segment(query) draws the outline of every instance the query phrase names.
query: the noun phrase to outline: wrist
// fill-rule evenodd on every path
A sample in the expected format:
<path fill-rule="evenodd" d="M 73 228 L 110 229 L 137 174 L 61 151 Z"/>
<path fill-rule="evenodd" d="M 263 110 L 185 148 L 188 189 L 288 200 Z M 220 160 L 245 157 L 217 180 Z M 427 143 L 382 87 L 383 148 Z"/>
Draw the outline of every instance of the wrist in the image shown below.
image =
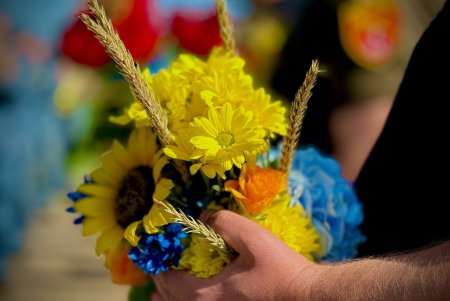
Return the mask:
<path fill-rule="evenodd" d="M 295 300 L 305 300 L 309 301 L 330 299 L 328 297 L 332 296 L 330 291 L 332 290 L 328 277 L 332 271 L 333 266 L 318 264 L 311 264 L 299 270 L 299 271 L 294 279 L 289 284 L 287 292 L 282 300 L 294 301 Z"/>
<path fill-rule="evenodd" d="M 309 279 L 308 300 L 312 301 L 319 300 L 332 300 L 336 299 L 336 282 L 340 277 L 336 275 L 336 270 L 335 266 L 323 264 L 317 264 L 315 274 Z"/>

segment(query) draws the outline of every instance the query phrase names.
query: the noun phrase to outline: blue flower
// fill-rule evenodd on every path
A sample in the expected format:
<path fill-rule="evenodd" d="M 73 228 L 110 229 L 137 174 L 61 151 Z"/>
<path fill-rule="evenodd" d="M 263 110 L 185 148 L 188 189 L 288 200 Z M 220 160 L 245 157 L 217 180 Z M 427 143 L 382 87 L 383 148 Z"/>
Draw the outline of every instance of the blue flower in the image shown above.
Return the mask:
<path fill-rule="evenodd" d="M 340 261 L 351 258 L 357 255 L 357 246 L 366 239 L 358 228 L 363 219 L 362 207 L 351 184 L 342 177 L 339 165 L 334 159 L 322 155 L 315 149 L 311 147 L 296 152 L 293 161 L 292 168 L 289 178 L 289 185 L 291 197 L 291 201 L 301 203 L 312 220 L 314 226 L 321 236 L 323 248 L 321 252 L 315 255 L 319 258 L 329 261 Z"/>
<path fill-rule="evenodd" d="M 178 266 L 181 254 L 185 247 L 181 240 L 187 237 L 187 234 L 182 229 L 182 225 L 178 223 L 172 223 L 164 226 L 164 232 L 150 235 L 146 234 L 143 234 L 139 242 L 138 247 L 133 247 L 128 254 L 129 258 L 147 274 L 157 275 L 161 272 L 169 270 L 171 266 Z"/>

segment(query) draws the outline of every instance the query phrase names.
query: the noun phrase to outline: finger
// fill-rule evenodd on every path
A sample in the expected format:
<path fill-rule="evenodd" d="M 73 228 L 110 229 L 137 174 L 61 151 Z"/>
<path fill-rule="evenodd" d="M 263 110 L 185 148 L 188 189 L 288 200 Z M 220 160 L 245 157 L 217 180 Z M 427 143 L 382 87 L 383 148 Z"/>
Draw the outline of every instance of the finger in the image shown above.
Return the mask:
<path fill-rule="evenodd" d="M 227 210 L 214 211 L 210 210 L 206 210 L 200 217 L 202 221 L 212 227 L 216 232 L 222 236 L 228 245 L 242 255 L 244 254 L 254 247 L 259 247 L 269 240 L 273 240 L 273 234 L 260 225 L 245 217 Z"/>
<path fill-rule="evenodd" d="M 157 289 L 156 294 L 157 292 L 157 297 L 161 298 L 156 300 L 160 301 L 158 300 L 169 301 L 174 301 L 178 300 L 178 299 L 174 297 L 174 296 L 167 287 L 166 284 L 158 275 L 157 277 L 153 277 L 153 279 L 156 285 Z"/>
<path fill-rule="evenodd" d="M 201 279 L 195 277 L 191 275 L 185 270 L 169 270 L 161 273 L 157 276 L 153 277 L 156 284 L 161 295 L 166 299 L 163 300 L 190 300 L 189 296 L 200 286 L 197 282 Z"/>
<path fill-rule="evenodd" d="M 150 301 L 164 301 L 163 297 L 160 295 L 158 291 L 155 291 L 151 294 Z"/>

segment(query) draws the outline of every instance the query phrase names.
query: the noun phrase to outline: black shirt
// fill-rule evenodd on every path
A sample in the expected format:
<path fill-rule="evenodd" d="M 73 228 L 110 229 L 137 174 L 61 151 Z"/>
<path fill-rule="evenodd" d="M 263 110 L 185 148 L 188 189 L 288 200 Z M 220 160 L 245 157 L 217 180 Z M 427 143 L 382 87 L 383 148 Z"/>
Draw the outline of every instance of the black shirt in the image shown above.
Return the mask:
<path fill-rule="evenodd" d="M 450 149 L 448 145 L 450 141 L 450 40 L 450 5 L 448 0 L 444 7 L 420 39 L 414 51 L 395 99 L 393 107 L 382 132 L 356 182 L 356 190 L 364 206 L 365 218 L 361 229 L 367 237 L 367 242 L 360 246 L 360 255 L 374 255 L 418 248 L 450 238 L 450 211 L 446 210 L 450 202 Z"/>

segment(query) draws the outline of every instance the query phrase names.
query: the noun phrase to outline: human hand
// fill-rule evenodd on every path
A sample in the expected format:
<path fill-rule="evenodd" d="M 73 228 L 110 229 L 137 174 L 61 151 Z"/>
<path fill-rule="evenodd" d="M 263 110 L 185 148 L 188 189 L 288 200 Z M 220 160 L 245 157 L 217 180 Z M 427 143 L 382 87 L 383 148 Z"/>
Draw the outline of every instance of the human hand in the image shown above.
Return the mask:
<path fill-rule="evenodd" d="M 322 266 L 313 263 L 297 253 L 269 231 L 249 219 L 227 210 L 207 211 L 202 214 L 201 220 L 212 227 L 216 232 L 222 236 L 229 246 L 238 252 L 239 256 L 219 274 L 207 279 L 197 278 L 184 271 L 171 270 L 160 274 L 154 278 L 158 290 L 152 295 L 152 301 L 183 300 L 281 300 L 308 299 L 312 284 L 322 270 Z"/>

